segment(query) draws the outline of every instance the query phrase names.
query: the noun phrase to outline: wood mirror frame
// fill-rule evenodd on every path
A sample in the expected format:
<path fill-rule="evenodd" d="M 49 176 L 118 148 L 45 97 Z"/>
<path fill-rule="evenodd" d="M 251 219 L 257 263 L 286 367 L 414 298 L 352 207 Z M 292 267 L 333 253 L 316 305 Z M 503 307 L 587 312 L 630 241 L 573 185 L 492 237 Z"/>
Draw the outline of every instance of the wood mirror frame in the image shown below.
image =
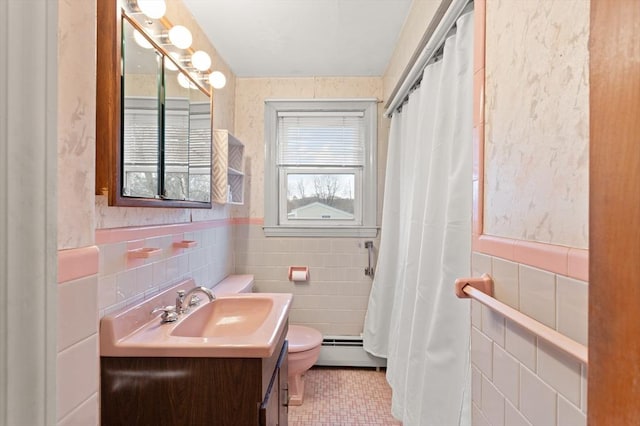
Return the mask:
<path fill-rule="evenodd" d="M 122 57 L 122 36 L 121 11 L 118 0 L 99 0 L 97 4 L 97 26 L 96 115 L 96 195 L 107 195 L 109 206 L 137 207 L 212 208 L 212 201 L 171 200 L 160 198 L 141 198 L 122 195 L 122 146 L 121 142 L 122 128 L 122 101 L 121 97 L 122 89 L 121 71 Z"/>

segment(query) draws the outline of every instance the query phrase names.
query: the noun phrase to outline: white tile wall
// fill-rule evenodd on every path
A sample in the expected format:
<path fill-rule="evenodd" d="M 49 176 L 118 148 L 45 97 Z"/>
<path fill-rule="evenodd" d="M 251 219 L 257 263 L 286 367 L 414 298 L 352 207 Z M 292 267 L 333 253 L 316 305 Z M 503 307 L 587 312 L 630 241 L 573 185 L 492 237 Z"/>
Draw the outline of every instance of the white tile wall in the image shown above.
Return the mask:
<path fill-rule="evenodd" d="M 588 369 L 586 365 L 582 365 L 581 372 L 581 402 L 580 406 L 583 413 L 587 413 L 587 385 Z"/>
<path fill-rule="evenodd" d="M 507 351 L 515 356 L 523 364 L 533 371 L 536 371 L 536 337 L 531 333 L 520 326 L 509 320 L 507 320 L 506 335 L 506 347 Z"/>
<path fill-rule="evenodd" d="M 509 426 L 531 426 L 531 423 L 512 405 L 509 401 L 505 401 L 505 424 Z"/>
<path fill-rule="evenodd" d="M 586 366 L 509 320 L 492 312 L 484 306 L 474 301 L 472 305 L 471 338 L 473 425 L 539 426 L 582 426 L 586 424 Z M 475 253 L 472 257 L 474 276 L 487 272 L 493 273 L 496 298 L 581 343 L 586 344 L 588 304 L 588 283 L 489 256 Z"/>
<path fill-rule="evenodd" d="M 519 393 L 520 389 L 519 382 L 519 373 L 520 363 L 503 349 L 499 346 L 494 344 L 493 351 L 493 382 L 500 392 L 516 407 L 519 405 Z"/>
<path fill-rule="evenodd" d="M 472 276 L 479 276 L 483 274 L 483 273 L 487 273 L 493 275 L 492 268 L 492 257 L 481 253 L 473 252 L 472 255 Z"/>
<path fill-rule="evenodd" d="M 586 346 L 588 338 L 588 285 L 584 282 L 561 276 L 557 276 L 557 306 L 562 308 L 557 308 L 557 327 L 560 332 L 580 343 Z"/>
<path fill-rule="evenodd" d="M 98 284 L 98 302 L 100 317 L 131 304 L 136 301 L 150 296 L 158 291 L 186 278 L 194 278 L 197 284 L 211 287 L 234 271 L 233 264 L 233 244 L 231 226 L 213 228 L 197 231 L 149 238 L 145 240 L 100 245 L 100 264 Z M 129 260 L 127 256 L 127 246 L 132 244 L 143 247 L 151 247 L 163 249 L 160 255 L 146 259 Z M 184 249 L 173 248 L 173 241 L 193 240 L 198 242 L 196 247 Z"/>
<path fill-rule="evenodd" d="M 504 406 L 505 402 L 504 398 L 491 382 L 485 377 L 483 377 L 481 386 L 482 394 L 482 410 L 485 417 L 492 426 L 504 426 L 504 410 L 505 412 Z"/>
<path fill-rule="evenodd" d="M 496 298 L 506 304 L 516 309 L 520 308 L 519 307 L 518 268 L 518 264 L 498 258 L 493 257 L 492 260 L 492 276 L 494 280 L 494 293 Z"/>
<path fill-rule="evenodd" d="M 558 396 L 558 425 L 579 426 L 586 426 L 586 414 L 577 409 L 575 405 L 571 403 L 561 396 Z"/>
<path fill-rule="evenodd" d="M 66 416 L 58 422 L 58 426 L 83 426 L 98 425 L 99 421 L 98 416 L 99 410 L 98 393 L 94 394 Z"/>
<path fill-rule="evenodd" d="M 472 364 L 480 370 L 484 376 L 487 376 L 490 380 L 493 375 L 493 344 L 491 340 L 474 327 L 472 327 L 471 334 L 471 358 Z"/>
<path fill-rule="evenodd" d="M 538 376 L 575 405 L 580 407 L 581 377 L 581 363 L 542 340 L 538 341 Z"/>
<path fill-rule="evenodd" d="M 482 375 L 480 371 L 474 366 L 472 366 L 472 402 L 477 404 L 481 404 L 481 395 Z"/>
<path fill-rule="evenodd" d="M 97 333 L 98 329 L 98 277 L 93 275 L 58 284 L 58 302 L 57 337 L 58 347 L 57 370 L 57 408 L 59 425 L 97 425 L 97 403 L 98 381 L 99 374 Z"/>
<path fill-rule="evenodd" d="M 58 286 L 58 310 L 57 333 L 58 352 L 66 349 L 72 345 L 77 343 L 97 333 L 98 329 L 97 322 L 98 315 L 97 306 L 97 276 L 91 276 L 63 283 Z"/>
<path fill-rule="evenodd" d="M 58 375 L 57 382 L 57 411 L 59 420 L 63 418 L 78 407 L 85 401 L 97 393 L 99 376 L 98 359 L 98 338 L 96 333 L 90 337 L 58 353 L 57 366 Z"/>
<path fill-rule="evenodd" d="M 541 380 L 535 373 L 523 366 L 520 367 L 520 401 L 519 408 L 522 414 L 535 426 L 556 426 L 556 404 L 557 394 L 554 389 Z"/>
<path fill-rule="evenodd" d="M 520 311 L 548 326 L 552 328 L 556 327 L 555 279 L 555 275 L 552 273 L 522 265 L 519 266 L 519 303 Z"/>
<path fill-rule="evenodd" d="M 482 306 L 482 332 L 493 341 L 503 348 L 505 345 L 505 318 L 501 315 L 492 310 L 486 306 Z"/>
<path fill-rule="evenodd" d="M 479 329 L 483 328 L 482 327 L 482 305 L 481 303 L 477 301 L 472 299 L 471 302 L 471 321 L 473 326 Z"/>
<path fill-rule="evenodd" d="M 476 404 L 473 404 L 472 411 L 472 422 L 474 426 L 492 426 L 484 416 L 483 412 L 480 410 Z"/>
<path fill-rule="evenodd" d="M 358 335 L 362 332 L 372 280 L 363 274 L 368 262 L 368 255 L 363 238 L 289 238 L 265 237 L 260 225 L 241 225 L 235 227 L 235 272 L 241 274 L 254 274 L 256 290 L 260 292 L 285 292 L 295 294 L 290 314 L 290 323 L 313 326 L 325 335 Z M 310 267 L 310 278 L 308 282 L 294 283 L 288 281 L 288 267 L 303 265 Z M 374 238 L 374 246 L 379 248 L 379 241 Z"/>

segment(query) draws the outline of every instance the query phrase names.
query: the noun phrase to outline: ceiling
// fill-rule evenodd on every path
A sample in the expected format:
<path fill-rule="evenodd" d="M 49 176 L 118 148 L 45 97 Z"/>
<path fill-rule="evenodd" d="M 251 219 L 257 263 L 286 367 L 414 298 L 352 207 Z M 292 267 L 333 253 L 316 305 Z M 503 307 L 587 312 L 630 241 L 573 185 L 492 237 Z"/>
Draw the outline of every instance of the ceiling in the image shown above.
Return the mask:
<path fill-rule="evenodd" d="M 220 54 L 238 77 L 294 77 L 317 76 L 383 76 L 411 4 L 411 0 L 183 0 Z"/>

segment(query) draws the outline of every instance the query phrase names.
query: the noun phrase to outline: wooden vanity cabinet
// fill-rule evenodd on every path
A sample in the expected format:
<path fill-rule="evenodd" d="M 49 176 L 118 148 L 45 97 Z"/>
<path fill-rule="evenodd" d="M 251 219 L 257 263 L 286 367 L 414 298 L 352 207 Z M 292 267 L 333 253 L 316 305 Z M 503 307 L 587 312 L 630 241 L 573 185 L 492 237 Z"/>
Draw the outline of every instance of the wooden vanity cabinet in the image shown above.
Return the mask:
<path fill-rule="evenodd" d="M 101 426 L 122 425 L 155 425 L 270 426 L 287 426 L 287 349 L 285 328 L 272 356 L 268 358 L 180 358 L 158 357 L 101 357 Z"/>

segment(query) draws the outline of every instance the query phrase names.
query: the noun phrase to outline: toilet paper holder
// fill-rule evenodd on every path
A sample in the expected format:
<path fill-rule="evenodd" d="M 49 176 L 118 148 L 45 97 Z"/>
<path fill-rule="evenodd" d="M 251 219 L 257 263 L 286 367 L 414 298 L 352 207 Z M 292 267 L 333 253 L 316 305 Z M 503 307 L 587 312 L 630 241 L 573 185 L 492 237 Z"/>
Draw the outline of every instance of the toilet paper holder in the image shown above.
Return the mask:
<path fill-rule="evenodd" d="M 308 266 L 290 266 L 289 268 L 288 277 L 289 281 L 308 281 L 309 277 L 309 270 Z"/>

